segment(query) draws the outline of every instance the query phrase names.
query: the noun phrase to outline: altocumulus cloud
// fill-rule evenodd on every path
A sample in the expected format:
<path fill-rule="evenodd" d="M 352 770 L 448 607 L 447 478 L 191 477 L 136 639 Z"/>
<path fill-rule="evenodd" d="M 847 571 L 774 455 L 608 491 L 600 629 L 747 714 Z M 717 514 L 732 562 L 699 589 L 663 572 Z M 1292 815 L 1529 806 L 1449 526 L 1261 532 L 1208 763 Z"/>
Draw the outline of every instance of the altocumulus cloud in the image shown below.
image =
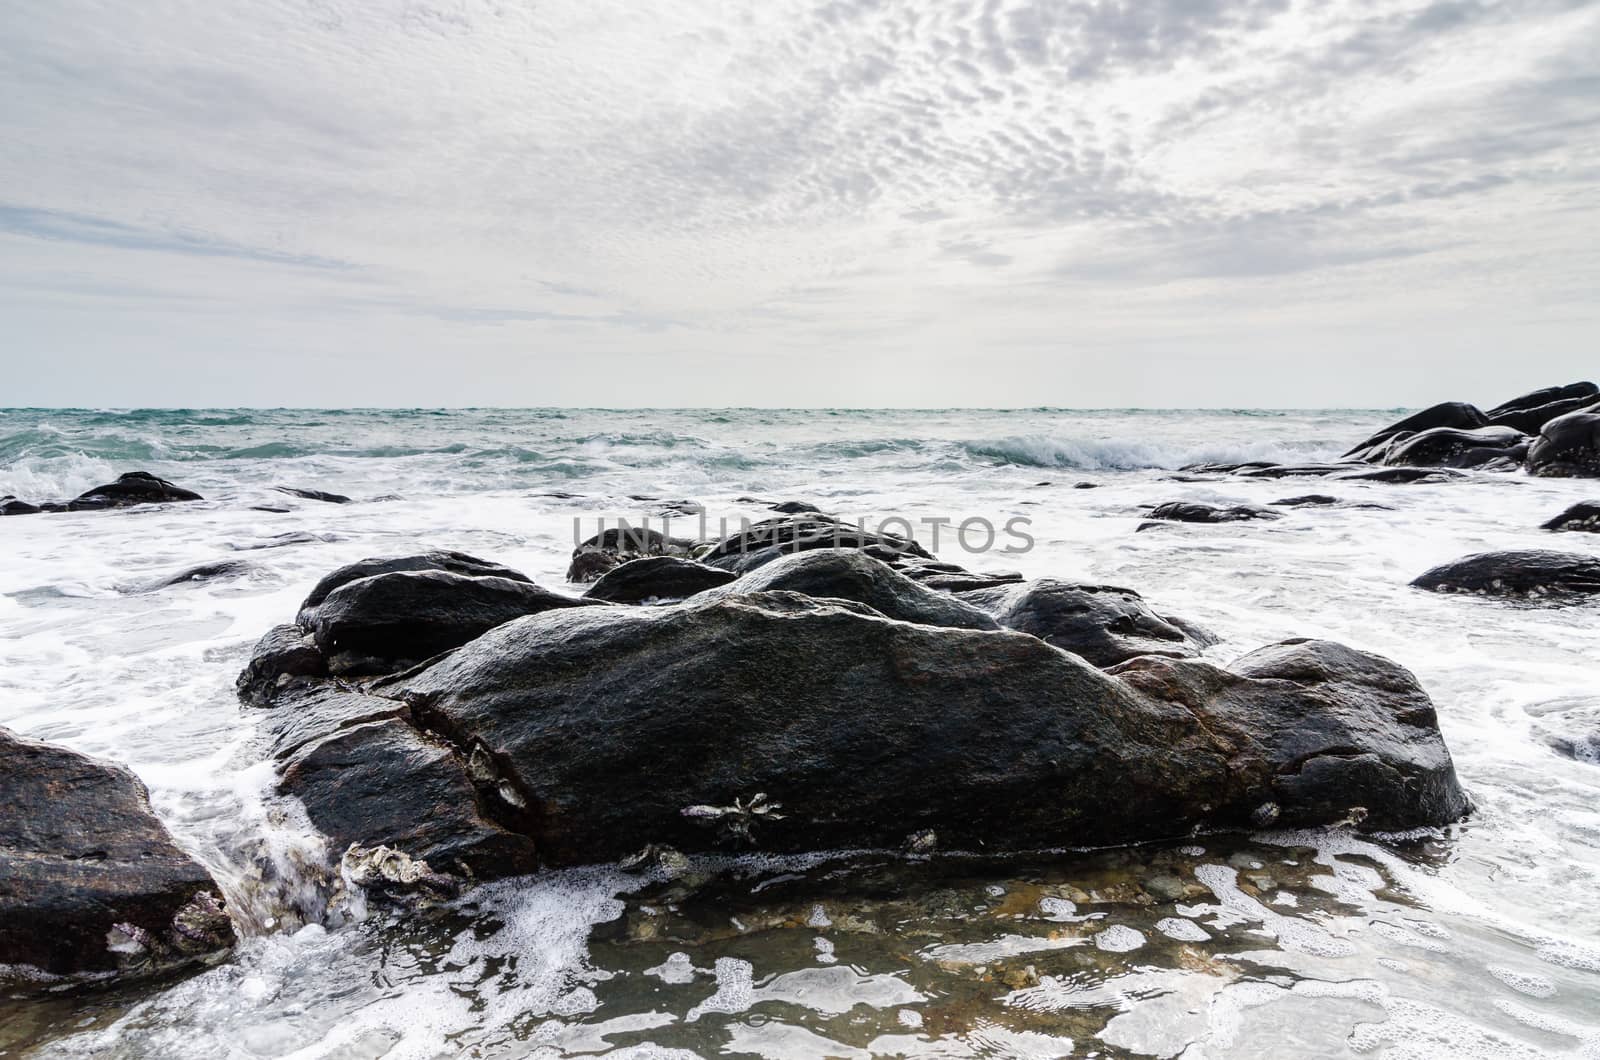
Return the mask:
<path fill-rule="evenodd" d="M 671 3 L 288 0 L 126 3 L 60 2 L 0 7 L 0 311 L 12 402 L 135 404 L 1363 404 L 1497 396 L 1500 390 L 1592 374 L 1600 315 L 1600 4 L 1567 0 L 1002 0 Z"/>

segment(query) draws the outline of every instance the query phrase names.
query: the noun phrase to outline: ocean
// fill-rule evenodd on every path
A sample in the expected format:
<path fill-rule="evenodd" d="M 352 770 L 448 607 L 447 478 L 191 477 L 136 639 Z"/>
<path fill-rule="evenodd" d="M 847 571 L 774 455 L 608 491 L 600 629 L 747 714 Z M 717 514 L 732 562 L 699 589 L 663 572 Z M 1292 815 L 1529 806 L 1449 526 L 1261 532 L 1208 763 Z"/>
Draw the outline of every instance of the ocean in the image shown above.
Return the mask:
<path fill-rule="evenodd" d="M 158 816 L 223 885 L 244 942 L 229 961 L 195 975 L 154 984 L 0 1003 L 0 1057 L 827 1056 L 1600 1056 L 1600 763 L 1561 756 L 1542 737 L 1553 713 L 1600 706 L 1600 608 L 1524 606 L 1409 589 L 1422 570 L 1469 553 L 1508 547 L 1600 552 L 1600 537 L 1540 531 L 1539 523 L 1596 493 L 1595 483 L 1480 471 L 1437 484 L 1188 478 L 1177 469 L 1204 461 L 1331 460 L 1403 410 L 76 410 L 0 410 L 0 495 L 62 501 L 126 471 L 146 470 L 205 496 L 194 504 L 0 519 L 0 725 L 128 765 L 148 785 Z M 313 849 L 293 808 L 274 797 L 254 712 L 236 702 L 233 680 L 260 634 L 288 617 L 321 574 L 359 558 L 449 547 L 505 563 L 560 589 L 574 543 L 605 519 L 671 519 L 674 534 L 736 521 L 789 499 L 852 518 L 946 528 L 937 555 L 968 567 L 1127 586 L 1219 638 L 1204 656 L 1222 663 L 1287 636 L 1327 637 L 1398 660 L 1423 682 L 1476 812 L 1446 833 L 1380 838 L 1343 830 L 1193 837 L 1183 845 L 1061 853 L 1017 863 L 914 864 L 884 855 L 701 859 L 677 881 L 651 881 L 605 866 L 494 883 L 427 915 L 382 914 L 332 929 L 287 916 L 296 859 Z M 1263 505 L 1305 492 L 1336 494 L 1341 505 L 1286 509 L 1275 522 L 1138 528 L 1150 506 L 1175 499 Z M 976 551 L 948 528 L 1015 521 L 1027 533 Z M 174 572 L 236 560 L 228 576 L 156 587 Z M 334 492 L 352 499 L 335 505 L 274 492 L 276 485 Z"/>

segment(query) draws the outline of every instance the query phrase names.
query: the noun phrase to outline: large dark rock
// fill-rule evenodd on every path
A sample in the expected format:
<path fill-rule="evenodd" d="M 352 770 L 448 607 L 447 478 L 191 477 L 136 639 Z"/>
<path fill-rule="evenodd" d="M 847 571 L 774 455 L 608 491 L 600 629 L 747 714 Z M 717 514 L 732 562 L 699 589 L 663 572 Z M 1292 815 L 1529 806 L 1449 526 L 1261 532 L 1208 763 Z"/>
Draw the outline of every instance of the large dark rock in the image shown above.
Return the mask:
<path fill-rule="evenodd" d="M 44 511 L 41 507 L 22 501 L 11 495 L 0 496 L 0 516 L 6 516 L 32 514 L 36 514 Z"/>
<path fill-rule="evenodd" d="M 297 620 L 300 625 L 308 627 L 312 624 L 316 610 L 327 596 L 340 587 L 361 579 L 389 573 L 432 570 L 473 577 L 490 577 L 532 583 L 530 578 L 514 569 L 460 552 L 440 550 L 406 556 L 369 558 L 338 568 L 318 581 L 303 602 Z"/>
<path fill-rule="evenodd" d="M 1586 381 L 1559 387 L 1544 388 L 1521 396 L 1485 412 L 1488 423 L 1511 427 L 1525 434 L 1536 435 L 1544 425 L 1554 418 L 1582 408 L 1600 398 L 1600 387 Z"/>
<path fill-rule="evenodd" d="M 1186 658 L 1195 654 L 1199 646 L 1182 628 L 1152 611 L 1137 592 L 1129 589 L 1042 579 L 1016 586 L 987 589 L 963 593 L 962 598 L 992 615 L 1002 626 L 1039 637 L 1047 643 L 1080 656 L 1099 668 L 1109 667 L 1146 653 Z"/>
<path fill-rule="evenodd" d="M 30 966 L 53 975 L 122 972 L 152 973 L 221 954 L 231 948 L 235 937 L 220 892 L 205 870 L 181 851 L 151 811 L 145 786 L 127 769 L 0 729 L 0 956 L 0 978 L 6 966 Z"/>
<path fill-rule="evenodd" d="M 1257 520 L 1268 520 L 1281 518 L 1281 514 L 1268 509 L 1246 505 L 1228 506 L 1219 506 L 1196 502 L 1168 502 L 1158 506 L 1149 513 L 1149 517 L 1156 520 L 1198 523 L 1218 523 Z"/>
<path fill-rule="evenodd" d="M 260 639 L 254 648 L 249 662 L 236 681 L 236 690 L 241 700 L 251 705 L 265 707 L 272 706 L 280 694 L 328 675 L 327 661 L 308 632 L 298 625 L 276 626 Z"/>
<path fill-rule="evenodd" d="M 759 592 L 780 591 L 800 593 L 813 598 L 843 599 L 860 603 L 889 618 L 927 625 L 955 628 L 992 630 L 1000 628 L 994 618 L 971 603 L 913 580 L 857 549 L 818 549 L 779 557 L 733 583 L 704 595 L 719 599 Z"/>
<path fill-rule="evenodd" d="M 1558 601 L 1563 598 L 1600 592 L 1600 556 L 1545 550 L 1519 550 L 1475 554 L 1430 569 L 1412 582 L 1413 586 L 1431 591 L 1517 598 L 1549 598 Z"/>
<path fill-rule="evenodd" d="M 1326 823 L 1343 816 L 1369 828 L 1391 830 L 1455 821 L 1470 809 L 1441 736 L 1432 702 L 1409 671 L 1389 660 L 1328 641 L 1295 639 L 1253 651 L 1223 670 L 1202 662 L 1143 656 L 1111 671 L 1136 689 L 1160 701 L 1182 707 L 1225 742 L 1239 740 L 1240 766 L 1263 757 L 1273 798 L 1257 811 L 1256 823 Z"/>
<path fill-rule="evenodd" d="M 934 558 L 915 539 L 895 534 L 868 530 L 856 524 L 819 514 L 799 514 L 757 522 L 723 539 L 699 557 L 702 562 L 741 574 L 750 572 L 785 555 L 816 549 L 862 549 L 875 558 L 894 563 L 913 558 L 930 561 Z"/>
<path fill-rule="evenodd" d="M 1557 531 L 1600 532 L 1600 502 L 1578 502 L 1555 517 L 1541 525 L 1542 529 Z"/>
<path fill-rule="evenodd" d="M 1531 474 L 1542 477 L 1600 477 L 1600 402 L 1581 410 L 1558 417 L 1546 423 L 1528 450 L 1526 465 Z"/>
<path fill-rule="evenodd" d="M 95 487 L 67 503 L 66 508 L 72 511 L 98 510 L 146 504 L 197 501 L 203 499 L 200 495 L 146 472 L 132 472 L 121 475 L 115 482 Z"/>
<path fill-rule="evenodd" d="M 856 604 L 775 592 L 650 608 L 565 610 L 514 621 L 393 685 L 417 725 L 493 765 L 496 786 L 509 787 L 517 831 L 531 838 L 546 864 L 611 860 L 657 842 L 693 852 L 746 841 L 771 852 L 897 846 L 908 836 L 932 828 L 942 848 L 998 852 L 1155 839 L 1270 820 L 1298 827 L 1355 819 L 1383 829 L 1445 824 L 1467 810 L 1426 696 L 1407 672 L 1392 663 L 1323 642 L 1295 642 L 1248 656 L 1234 673 L 1198 661 L 1139 656 L 1110 675 L 1025 633 L 940 628 L 888 620 Z M 285 774 L 285 790 L 299 793 L 298 777 Z"/>
<path fill-rule="evenodd" d="M 327 658 L 331 672 L 348 675 L 389 673 L 459 646 L 512 619 L 555 608 L 575 607 L 598 603 L 556 593 L 525 581 L 499 577 L 477 577 L 437 570 L 390 572 L 354 580 L 335 589 L 315 607 L 310 627 L 317 647 Z"/>
<path fill-rule="evenodd" d="M 387 847 L 425 866 L 425 873 L 449 876 L 459 883 L 527 872 L 536 867 L 535 847 L 515 790 L 497 783 L 492 762 L 482 751 L 475 758 L 473 745 L 457 747 L 408 723 L 402 703 L 344 692 L 305 696 L 269 715 L 278 731 L 277 750 L 281 764 L 280 791 L 300 799 L 312 824 L 328 837 L 334 857 Z M 508 827 L 497 818 L 523 824 L 521 832 Z"/>
<path fill-rule="evenodd" d="M 677 600 L 732 582 L 737 576 L 730 572 L 693 561 L 671 556 L 651 556 L 632 560 L 610 568 L 583 594 L 586 598 L 620 604 L 637 604 L 652 600 Z"/>
<path fill-rule="evenodd" d="M 1487 466 L 1516 467 L 1520 464 L 1530 440 L 1523 432 L 1504 426 L 1490 426 L 1469 430 L 1442 427 L 1411 434 L 1384 447 L 1375 456 L 1384 464 L 1392 466 L 1474 468 Z"/>
<path fill-rule="evenodd" d="M 1445 402 L 1428 408 L 1405 418 L 1377 432 L 1345 453 L 1346 458 L 1366 459 L 1368 452 L 1401 434 L 1413 434 L 1437 428 L 1449 428 L 1468 431 L 1487 426 L 1489 421 L 1477 407 L 1463 402 Z"/>

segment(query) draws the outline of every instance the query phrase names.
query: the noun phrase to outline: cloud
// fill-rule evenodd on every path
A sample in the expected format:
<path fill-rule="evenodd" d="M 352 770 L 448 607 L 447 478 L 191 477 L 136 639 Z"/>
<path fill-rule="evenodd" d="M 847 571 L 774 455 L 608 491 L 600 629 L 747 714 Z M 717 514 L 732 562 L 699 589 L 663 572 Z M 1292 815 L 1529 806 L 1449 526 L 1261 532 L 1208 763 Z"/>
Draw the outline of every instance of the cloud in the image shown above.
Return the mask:
<path fill-rule="evenodd" d="M 1129 400 L 1113 356 L 1200 334 L 1267 367 L 1287 341 L 1362 325 L 1459 366 L 1423 329 L 1472 319 L 1474 342 L 1517 342 L 1517 329 L 1555 304 L 1564 323 L 1541 340 L 1559 356 L 1579 356 L 1600 312 L 1574 296 L 1600 268 L 1590 231 L 1600 208 L 1600 7 L 1570 0 L 977 0 L 685 1 L 667 6 L 589 0 L 506 6 L 492 0 L 225 0 L 177 13 L 98 0 L 67 0 L 0 13 L 0 284 L 0 322 L 15 339 L 97 371 L 122 371 L 99 337 L 130 319 L 197 354 L 218 344 L 193 303 L 256 332 L 355 350 L 382 332 L 386 363 L 413 367 L 362 382 L 399 391 L 457 343 L 480 349 L 485 363 L 596 356 L 671 357 L 652 402 L 752 403 L 799 354 L 825 346 L 862 379 L 894 379 L 894 403 L 959 404 L 971 381 L 893 372 L 908 349 L 951 364 L 1002 345 L 1020 358 L 1010 384 L 1020 404 L 1056 399 L 1034 392 L 1061 358 L 1082 358 L 1070 403 Z M 1292 391 L 1307 382 L 1248 369 L 1221 379 L 1197 361 L 1189 390 L 1225 404 L 1320 402 Z M 485 384 L 478 401 L 552 401 L 561 395 Z M 849 393 L 833 403 L 885 404 L 886 395 Z"/>

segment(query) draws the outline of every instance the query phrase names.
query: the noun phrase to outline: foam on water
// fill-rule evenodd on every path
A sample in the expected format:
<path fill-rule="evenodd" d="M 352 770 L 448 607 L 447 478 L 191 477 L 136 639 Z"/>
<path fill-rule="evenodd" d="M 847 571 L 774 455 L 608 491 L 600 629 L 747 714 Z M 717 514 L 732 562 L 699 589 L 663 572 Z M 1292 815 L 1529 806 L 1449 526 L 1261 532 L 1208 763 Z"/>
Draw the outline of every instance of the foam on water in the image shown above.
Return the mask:
<path fill-rule="evenodd" d="M 1600 551 L 1600 536 L 1543 534 L 1537 524 L 1594 492 L 1590 483 L 1483 474 L 1440 484 L 1171 479 L 1165 469 L 1200 460 L 1324 460 L 1394 417 L 1386 413 L 879 412 L 331 411 L 0 412 L 0 495 L 62 500 L 128 470 L 150 470 L 208 497 L 188 507 L 0 519 L 0 724 L 125 763 L 145 780 L 162 820 L 221 880 L 247 939 L 229 963 L 154 992 L 80 1033 L 51 1032 L 45 1055 L 224 1057 L 434 1056 L 470 1047 L 486 1055 L 688 1055 L 740 1048 L 766 1055 L 1059 1055 L 1075 1043 L 1150 1055 L 1274 1055 L 1264 1043 L 1296 1041 L 1305 1056 L 1376 1049 L 1400 1056 L 1595 1055 L 1600 938 L 1600 768 L 1555 755 L 1533 726 L 1594 703 L 1600 608 L 1518 608 L 1408 589 L 1422 569 L 1471 552 L 1510 547 Z M 940 556 L 962 564 L 1136 587 L 1160 610 L 1193 620 L 1221 638 L 1206 654 L 1220 663 L 1285 636 L 1324 636 L 1398 659 L 1424 682 L 1477 812 L 1447 836 L 1382 843 L 1341 831 L 1262 834 L 1258 869 L 1230 863 L 1209 837 L 1182 849 L 1201 863 L 1190 896 L 1140 919 L 1070 891 L 1030 896 L 1013 885 L 981 899 L 1019 912 L 961 941 L 929 943 L 914 920 L 898 925 L 900 962 L 862 948 L 859 917 L 833 900 L 805 900 L 792 915 L 803 942 L 781 953 L 702 956 L 681 945 L 629 969 L 597 966 L 592 943 L 642 881 L 606 869 L 501 883 L 469 897 L 448 929 L 374 916 L 339 927 L 313 870 L 330 859 L 294 806 L 276 799 L 252 712 L 236 705 L 231 683 L 250 648 L 331 567 L 370 555 L 450 547 L 500 560 L 559 587 L 578 516 L 643 513 L 635 495 L 700 501 L 714 519 L 767 514 L 749 498 L 806 500 L 850 514 L 1031 519 L 1035 549 L 1013 557 L 973 556 L 946 542 Z M 1388 507 L 1291 510 L 1271 525 L 1176 526 L 1135 534 L 1146 507 L 1171 500 L 1261 504 L 1307 491 Z M 900 1022 L 937 1004 L 937 993 L 1039 964 L 1039 983 L 994 984 L 977 1023 Z M 194 565 L 232 558 L 255 565 L 239 578 L 125 593 Z M 813 860 L 718 864 L 778 890 Z M 348 506 L 286 499 L 272 485 L 325 489 L 357 498 Z M 1055 1029 L 1007 1018 L 1089 1012 L 1092 1021 Z M 623 1012 L 606 1000 L 636 983 L 660 991 Z M 850 1029 L 877 1005 L 884 1024 L 869 1036 Z M 1082 961 L 1082 973 L 1044 974 L 1046 961 Z M 277 548 L 236 551 L 283 534 L 304 534 Z M 1097 946 L 1097 939 L 1141 939 L 1138 950 Z"/>

